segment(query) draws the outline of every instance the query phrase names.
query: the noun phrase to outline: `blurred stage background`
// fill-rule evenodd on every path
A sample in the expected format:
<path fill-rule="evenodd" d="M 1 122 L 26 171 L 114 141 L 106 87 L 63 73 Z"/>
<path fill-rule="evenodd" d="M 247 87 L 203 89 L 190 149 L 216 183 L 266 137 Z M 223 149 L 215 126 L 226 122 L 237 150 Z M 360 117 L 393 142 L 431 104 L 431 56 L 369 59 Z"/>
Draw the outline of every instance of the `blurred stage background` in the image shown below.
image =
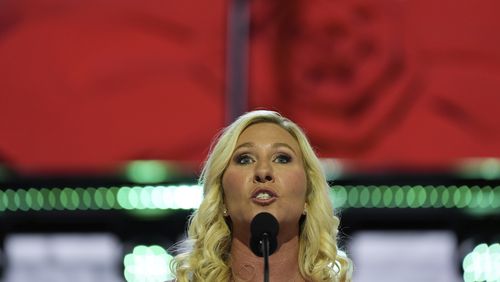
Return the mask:
<path fill-rule="evenodd" d="M 77 0 L 2 0 L 0 4 L 0 269 L 2 281 L 164 281 L 168 276 L 169 246 L 183 238 L 187 218 L 203 197 L 195 181 L 214 135 L 236 116 L 248 110 L 264 108 L 279 111 L 304 127 L 322 161 L 332 187 L 330 195 L 341 218 L 341 245 L 355 262 L 355 282 L 421 281 L 500 281 L 500 35 L 500 2 L 493 0 L 468 1 L 464 0 L 319 0 L 187 1 Z"/>

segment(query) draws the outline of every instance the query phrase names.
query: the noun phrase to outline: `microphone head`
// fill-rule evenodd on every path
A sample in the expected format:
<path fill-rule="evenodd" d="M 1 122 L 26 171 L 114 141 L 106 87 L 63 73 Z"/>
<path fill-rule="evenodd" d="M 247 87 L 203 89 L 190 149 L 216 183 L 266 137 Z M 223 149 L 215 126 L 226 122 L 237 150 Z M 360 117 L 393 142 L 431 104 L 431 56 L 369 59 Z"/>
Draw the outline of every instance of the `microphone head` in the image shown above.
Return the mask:
<path fill-rule="evenodd" d="M 252 252 L 256 255 L 260 257 L 265 256 L 262 252 L 262 240 L 266 233 L 269 240 L 269 255 L 273 254 L 277 247 L 277 237 L 279 230 L 279 224 L 276 218 L 272 214 L 265 212 L 263 212 L 256 215 L 253 219 L 251 223 L 251 234 L 250 245 Z"/>

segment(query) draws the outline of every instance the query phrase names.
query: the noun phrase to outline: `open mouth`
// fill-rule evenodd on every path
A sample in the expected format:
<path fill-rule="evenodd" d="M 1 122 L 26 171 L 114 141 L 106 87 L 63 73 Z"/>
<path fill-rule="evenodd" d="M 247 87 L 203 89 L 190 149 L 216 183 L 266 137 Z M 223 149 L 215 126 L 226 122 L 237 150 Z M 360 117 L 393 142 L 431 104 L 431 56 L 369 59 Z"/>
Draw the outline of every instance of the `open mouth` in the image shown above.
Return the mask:
<path fill-rule="evenodd" d="M 252 201 L 258 204 L 265 205 L 269 204 L 275 201 L 277 197 L 276 193 L 270 190 L 266 189 L 259 189 L 252 193 L 252 198 L 251 196 Z"/>

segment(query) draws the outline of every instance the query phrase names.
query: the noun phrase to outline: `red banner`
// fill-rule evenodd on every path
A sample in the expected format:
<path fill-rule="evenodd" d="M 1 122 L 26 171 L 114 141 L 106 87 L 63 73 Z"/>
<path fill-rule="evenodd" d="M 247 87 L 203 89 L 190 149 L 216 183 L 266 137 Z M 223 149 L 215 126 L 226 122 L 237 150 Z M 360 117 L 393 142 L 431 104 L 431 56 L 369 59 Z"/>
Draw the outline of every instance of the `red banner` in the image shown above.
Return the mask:
<path fill-rule="evenodd" d="M 500 20 L 497 15 L 500 5 L 497 0 L 483 0 L 471 5 L 470 1 L 331 0 L 256 0 L 251 2 L 250 43 L 250 109 L 263 108 L 278 110 L 303 126 L 321 157 L 343 158 L 378 167 L 390 166 L 431 167 L 451 164 L 466 157 L 500 157 L 500 119 L 496 115 L 500 101 Z M 204 157 L 213 137 L 224 124 L 224 103 L 228 5 L 225 1 L 153 1 L 111 0 L 101 1 L 29 0 L 9 0 L 0 2 L 0 162 L 24 171 L 74 171 L 99 170 L 123 161 L 142 159 L 157 159 L 200 162 Z"/>
<path fill-rule="evenodd" d="M 251 59 L 251 96 L 252 108 L 267 107 L 281 111 L 304 127 L 321 156 L 346 158 L 377 166 L 396 166 L 425 167 L 447 165 L 463 158 L 500 156 L 500 119 L 496 116 L 500 103 L 500 38 L 497 34 L 500 27 L 500 21 L 495 11 L 500 10 L 500 2 L 492 0 L 478 2 L 473 5 L 468 1 L 419 1 L 372 0 L 342 1 L 319 0 L 315 1 L 296 0 L 292 1 L 255 1 L 253 5 Z"/>
<path fill-rule="evenodd" d="M 212 138 L 224 124 L 223 108 L 225 83 L 226 14 L 227 9 L 225 1 L 138 1 L 124 0 L 88 1 L 65 1 L 14 0 L 0 2 L 0 159 L 17 169 L 32 171 L 100 170 L 121 161 L 140 159 L 166 159 L 198 162 L 204 158 Z"/>

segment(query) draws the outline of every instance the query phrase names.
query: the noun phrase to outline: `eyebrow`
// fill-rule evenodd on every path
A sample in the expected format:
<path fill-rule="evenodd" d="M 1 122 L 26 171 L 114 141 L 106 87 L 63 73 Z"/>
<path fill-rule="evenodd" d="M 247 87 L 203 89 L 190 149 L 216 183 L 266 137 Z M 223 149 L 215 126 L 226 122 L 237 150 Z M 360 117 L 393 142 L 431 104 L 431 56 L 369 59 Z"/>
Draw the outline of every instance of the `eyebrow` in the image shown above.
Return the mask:
<path fill-rule="evenodd" d="M 297 154 L 293 148 L 289 145 L 285 143 L 275 143 L 271 146 L 274 148 L 282 147 L 286 147 L 290 149 L 293 153 Z"/>
<path fill-rule="evenodd" d="M 274 148 L 283 147 L 285 147 L 289 149 L 294 153 L 297 154 L 297 152 L 289 145 L 285 143 L 275 143 L 271 146 Z M 235 148 L 235 151 L 243 147 L 250 148 L 255 146 L 256 145 L 252 142 L 247 142 L 242 144 L 241 144 Z"/>

